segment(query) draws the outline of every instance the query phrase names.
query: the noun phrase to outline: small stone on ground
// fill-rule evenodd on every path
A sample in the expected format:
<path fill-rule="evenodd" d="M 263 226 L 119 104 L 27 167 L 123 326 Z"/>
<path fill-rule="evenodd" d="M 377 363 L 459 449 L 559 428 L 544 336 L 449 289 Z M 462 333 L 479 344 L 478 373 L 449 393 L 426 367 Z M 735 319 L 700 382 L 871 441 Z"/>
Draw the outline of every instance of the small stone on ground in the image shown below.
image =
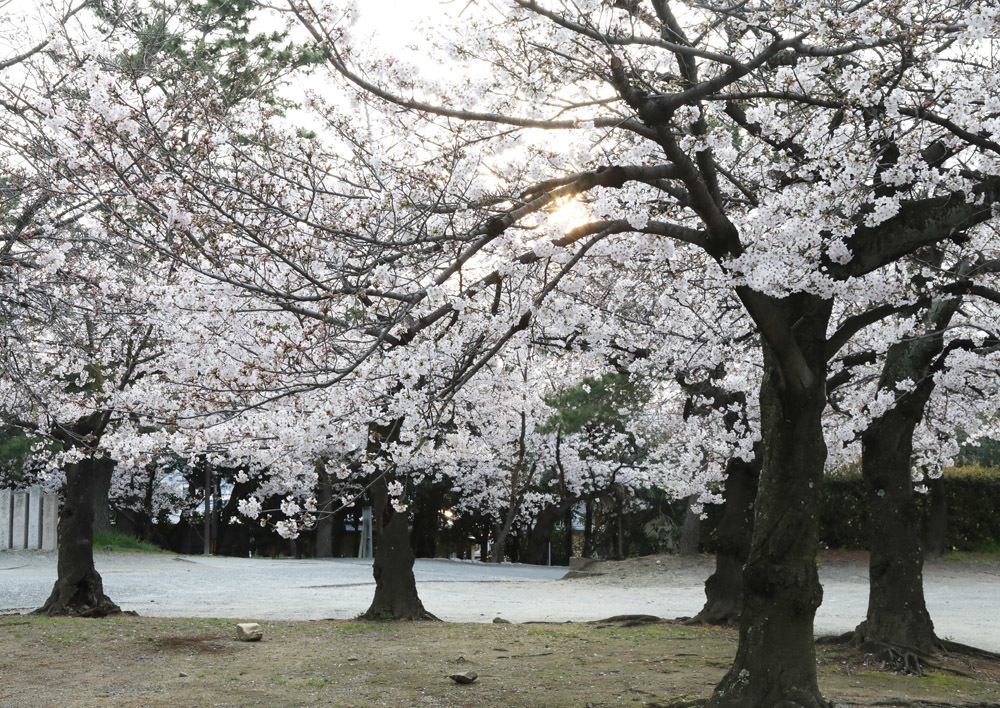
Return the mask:
<path fill-rule="evenodd" d="M 262 629 L 258 623 L 241 623 L 236 625 L 237 633 L 237 640 L 246 642 L 261 641 L 263 634 Z"/>

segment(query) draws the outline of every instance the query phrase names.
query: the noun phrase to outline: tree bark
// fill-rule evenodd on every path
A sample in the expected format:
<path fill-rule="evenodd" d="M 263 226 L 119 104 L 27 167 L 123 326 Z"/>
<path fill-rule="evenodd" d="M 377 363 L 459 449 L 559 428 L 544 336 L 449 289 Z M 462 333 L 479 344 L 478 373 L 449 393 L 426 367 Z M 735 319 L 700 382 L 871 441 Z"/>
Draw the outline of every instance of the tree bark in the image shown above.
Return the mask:
<path fill-rule="evenodd" d="M 63 615 L 85 617 L 101 617 L 122 612 L 104 593 L 102 580 L 94 565 L 93 544 L 93 511 L 94 487 L 97 480 L 93 470 L 97 461 L 88 458 L 65 467 L 66 481 L 58 525 L 58 541 L 57 579 L 48 600 L 34 613 L 51 616 Z"/>
<path fill-rule="evenodd" d="M 317 558 L 333 558 L 333 541 L 334 519 L 332 514 L 333 500 L 331 480 L 327 471 L 325 462 L 321 460 L 316 465 L 316 471 L 318 475 L 317 500 L 318 516 L 316 526 L 316 549 L 315 554 Z"/>
<path fill-rule="evenodd" d="M 739 458 L 733 458 L 728 461 L 724 493 L 725 498 L 723 515 L 717 530 L 717 547 L 714 572 L 705 582 L 706 604 L 692 621 L 712 624 L 735 624 L 739 618 L 743 602 L 743 567 L 749 557 L 753 526 L 754 506 L 760 472 L 760 456 L 756 455 L 753 461 L 748 462 Z"/>
<path fill-rule="evenodd" d="M 869 569 L 870 590 L 867 617 L 855 630 L 855 642 L 861 645 L 888 645 L 931 654 L 941 648 L 925 603 L 922 581 L 923 555 L 919 533 L 919 518 L 910 471 L 913 430 L 916 423 L 895 407 L 871 424 L 862 438 L 862 467 L 868 513 L 870 558 Z"/>
<path fill-rule="evenodd" d="M 536 517 L 535 524 L 530 533 L 524 562 L 539 565 L 546 565 L 548 561 L 549 546 L 556 525 L 565 512 L 563 503 L 541 509 Z"/>
<path fill-rule="evenodd" d="M 106 457 L 93 461 L 93 481 L 91 487 L 91 506 L 93 510 L 93 533 L 111 531 L 110 502 L 109 497 L 112 478 L 116 462 Z"/>
<path fill-rule="evenodd" d="M 504 546 L 506 542 L 506 535 L 504 531 L 504 525 L 496 521 L 493 525 L 493 530 L 492 534 L 493 542 L 490 551 L 490 562 L 497 564 L 502 563 L 504 556 Z"/>
<path fill-rule="evenodd" d="M 379 476 L 371 487 L 374 517 L 377 527 L 373 569 L 373 575 L 376 582 L 375 594 L 371 605 L 361 618 L 371 620 L 436 620 L 435 616 L 425 610 L 418 596 L 413 571 L 415 556 L 411 548 L 407 514 L 395 511 L 390 502 L 385 476 Z"/>
<path fill-rule="evenodd" d="M 763 343 L 764 374 L 760 397 L 763 460 L 750 551 L 744 573 L 744 600 L 740 620 L 739 644 L 733 665 L 716 689 L 708 704 L 714 708 L 830 708 L 818 690 L 813 629 L 815 612 L 823 597 L 815 559 L 818 547 L 818 512 L 826 449 L 822 427 L 822 414 L 825 407 L 826 331 L 832 303 L 804 293 L 768 302 L 784 331 L 795 338 L 782 352 L 766 337 Z"/>
<path fill-rule="evenodd" d="M 444 488 L 439 484 L 428 480 L 416 486 L 413 494 L 411 506 L 412 513 L 411 536 L 413 550 L 416 557 L 421 558 L 432 558 L 437 556 L 437 536 L 441 521 L 441 511 L 444 504 Z"/>
<path fill-rule="evenodd" d="M 878 390 L 895 396 L 894 404 L 882 415 L 871 422 L 862 436 L 862 467 L 868 516 L 870 561 L 869 566 L 870 590 L 867 617 L 854 631 L 857 644 L 896 647 L 929 655 L 942 648 L 925 603 L 922 576 L 923 561 L 918 510 L 914 496 L 911 469 L 913 432 L 922 419 L 935 384 L 931 366 L 944 347 L 942 332 L 960 305 L 960 298 L 936 300 L 925 314 L 926 336 L 896 343 L 887 352 Z"/>
<path fill-rule="evenodd" d="M 594 536 L 593 532 L 594 500 L 587 500 L 585 508 L 584 538 L 583 547 L 583 557 L 590 558 L 594 556 Z"/>
<path fill-rule="evenodd" d="M 692 556 L 698 554 L 700 545 L 701 527 L 701 521 L 700 514 L 694 512 L 692 507 L 699 499 L 699 494 L 692 494 L 686 500 L 686 509 L 678 549 L 679 556 Z"/>

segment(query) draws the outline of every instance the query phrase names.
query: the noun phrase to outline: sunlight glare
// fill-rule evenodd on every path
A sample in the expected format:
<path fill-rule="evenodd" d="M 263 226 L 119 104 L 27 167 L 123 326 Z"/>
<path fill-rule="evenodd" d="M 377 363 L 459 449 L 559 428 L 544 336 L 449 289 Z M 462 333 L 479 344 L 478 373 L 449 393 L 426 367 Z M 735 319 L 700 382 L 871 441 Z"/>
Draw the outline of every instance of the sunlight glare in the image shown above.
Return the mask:
<path fill-rule="evenodd" d="M 557 226 L 560 230 L 567 231 L 588 222 L 590 218 L 585 205 L 574 198 L 570 198 L 559 203 L 551 213 L 549 217 L 550 222 Z"/>

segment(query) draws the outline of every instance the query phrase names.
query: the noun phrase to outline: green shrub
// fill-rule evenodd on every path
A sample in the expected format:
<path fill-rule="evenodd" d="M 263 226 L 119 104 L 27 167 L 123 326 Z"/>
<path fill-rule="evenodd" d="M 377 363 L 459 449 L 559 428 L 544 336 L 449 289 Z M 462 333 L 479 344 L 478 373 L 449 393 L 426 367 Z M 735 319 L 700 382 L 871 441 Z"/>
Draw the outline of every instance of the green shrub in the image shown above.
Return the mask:
<path fill-rule="evenodd" d="M 948 511 L 947 530 L 947 545 L 958 551 L 980 551 L 1000 546 L 1000 470 L 976 466 L 948 468 L 944 474 L 944 488 Z M 830 548 L 866 548 L 868 544 L 864 500 L 864 483 L 859 475 L 829 477 L 824 483 L 820 523 L 820 541 Z M 916 498 L 922 525 L 926 529 L 930 508 L 930 494 L 918 494 Z"/>
<path fill-rule="evenodd" d="M 111 546 L 114 552 L 151 553 L 169 553 L 169 552 L 153 544 L 120 532 L 112 530 L 95 532 L 93 544 L 95 550 L 100 551 L 106 546 Z"/>
<path fill-rule="evenodd" d="M 864 484 L 860 475 L 849 475 L 828 478 L 824 480 L 820 513 L 820 541 L 825 547 L 847 549 L 858 549 L 867 547 L 867 516 L 864 501 Z"/>

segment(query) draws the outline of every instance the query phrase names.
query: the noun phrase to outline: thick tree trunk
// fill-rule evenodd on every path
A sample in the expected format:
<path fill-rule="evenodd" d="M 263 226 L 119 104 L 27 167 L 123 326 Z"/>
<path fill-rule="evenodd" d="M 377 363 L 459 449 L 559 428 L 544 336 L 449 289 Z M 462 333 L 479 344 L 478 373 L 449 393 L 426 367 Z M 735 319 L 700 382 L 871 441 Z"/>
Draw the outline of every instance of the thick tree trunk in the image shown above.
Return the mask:
<path fill-rule="evenodd" d="M 831 705 L 821 697 L 817 682 L 813 627 L 815 612 L 823 598 L 815 560 L 818 547 L 818 510 L 826 451 L 821 422 L 825 404 L 825 336 L 831 303 L 806 295 L 795 295 L 773 303 L 795 339 L 795 347 L 778 352 L 768 340 L 763 343 L 764 375 L 761 390 L 762 466 L 750 552 L 744 574 L 744 601 L 740 621 L 739 643 L 734 663 L 708 703 L 714 708 L 827 708 Z"/>
<path fill-rule="evenodd" d="M 332 513 L 333 503 L 332 486 L 330 478 L 327 472 L 325 462 L 321 461 L 316 464 L 316 471 L 318 476 L 317 493 L 317 502 L 318 516 L 316 526 L 316 549 L 315 554 L 317 558 L 330 558 L 334 555 L 333 544 L 334 519 Z"/>
<path fill-rule="evenodd" d="M 701 520 L 700 513 L 696 513 L 692 508 L 697 502 L 699 498 L 699 494 L 692 494 L 686 500 L 686 507 L 678 549 L 678 553 L 682 556 L 692 556 L 698 554 L 700 548 L 701 528 Z"/>
<path fill-rule="evenodd" d="M 444 503 L 443 489 L 440 485 L 429 482 L 424 482 L 415 488 L 411 505 L 412 515 L 411 540 L 415 556 L 419 558 L 432 558 L 436 556 L 437 550 L 437 538 L 441 516 L 441 510 Z"/>
<path fill-rule="evenodd" d="M 109 497 L 112 477 L 116 462 L 108 458 L 101 458 L 93 462 L 93 480 L 91 486 L 91 506 L 94 514 L 92 527 L 93 533 L 111 531 L 110 504 Z"/>
<path fill-rule="evenodd" d="M 870 562 L 869 566 L 870 590 L 867 617 L 856 629 L 855 642 L 864 645 L 888 645 L 932 654 L 940 648 L 924 598 L 922 582 L 923 554 L 919 533 L 919 517 L 914 495 L 910 469 L 914 420 L 908 418 L 897 409 L 892 409 L 869 426 L 862 439 L 862 465 L 868 514 Z"/>
<path fill-rule="evenodd" d="M 493 535 L 494 541 L 490 553 L 490 561 L 497 564 L 503 562 L 506 542 L 509 534 L 509 527 L 505 524 L 499 523 L 494 523 Z"/>
<path fill-rule="evenodd" d="M 594 504 L 594 500 L 587 500 L 585 508 L 584 536 L 583 547 L 583 557 L 590 558 L 594 556 Z"/>
<path fill-rule="evenodd" d="M 896 396 L 892 407 L 871 422 L 862 437 L 862 463 L 869 528 L 870 590 L 867 618 L 856 628 L 855 641 L 860 644 L 892 647 L 929 655 L 942 648 L 925 603 L 922 580 L 923 558 L 918 511 L 914 496 L 911 467 L 913 433 L 923 416 L 934 387 L 931 365 L 944 348 L 942 333 L 959 306 L 958 297 L 935 301 L 925 315 L 926 336 L 906 340 L 893 345 L 887 353 L 877 390 Z"/>
<path fill-rule="evenodd" d="M 760 471 L 760 455 L 750 462 L 737 458 L 730 459 L 728 463 L 724 494 L 725 498 L 723 515 L 717 530 L 717 548 L 714 572 L 705 583 L 706 604 L 692 621 L 713 624 L 734 624 L 739 618 L 743 602 L 743 567 L 749 555 L 753 524 L 754 508 Z"/>
<path fill-rule="evenodd" d="M 564 513 L 563 504 L 544 508 L 536 517 L 535 524 L 530 533 L 524 562 L 532 564 L 543 565 L 548 565 L 551 539 L 557 524 Z"/>
<path fill-rule="evenodd" d="M 381 476 L 372 484 L 371 491 L 377 528 L 373 570 L 376 587 L 374 598 L 369 608 L 360 618 L 371 620 L 432 620 L 436 618 L 424 609 L 417 592 L 413 570 L 415 558 L 410 542 L 407 514 L 396 512 L 390 503 L 386 480 Z"/>
<path fill-rule="evenodd" d="M 104 594 L 102 580 L 94 565 L 93 544 L 93 507 L 95 477 L 94 472 L 95 462 L 89 458 L 77 463 L 65 467 L 66 479 L 63 504 L 60 511 L 58 530 L 59 541 L 56 582 L 49 598 L 35 613 L 52 616 L 61 615 L 88 617 L 98 617 L 120 613 L 120 608 Z"/>

